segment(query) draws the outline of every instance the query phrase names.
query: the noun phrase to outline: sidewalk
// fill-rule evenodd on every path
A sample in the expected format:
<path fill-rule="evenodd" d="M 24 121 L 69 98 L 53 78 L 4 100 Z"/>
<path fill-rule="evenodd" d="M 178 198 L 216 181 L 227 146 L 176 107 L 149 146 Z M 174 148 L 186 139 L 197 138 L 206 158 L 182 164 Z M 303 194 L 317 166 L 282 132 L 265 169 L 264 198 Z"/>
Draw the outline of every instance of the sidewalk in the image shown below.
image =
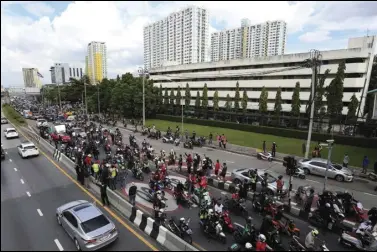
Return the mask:
<path fill-rule="evenodd" d="M 205 146 L 205 147 L 235 153 L 243 155 L 253 156 L 256 157 L 258 153 L 262 151 L 261 149 L 236 145 L 227 142 L 226 149 L 220 148 L 215 144 L 211 144 L 210 146 L 207 142 Z M 356 180 L 360 182 L 368 183 L 371 181 L 367 179 L 367 174 L 362 174 L 361 171 L 362 168 L 358 167 L 353 167 L 351 166 L 348 168 L 354 172 L 355 181 Z M 276 157 L 272 160 L 279 162 L 283 162 L 284 157 L 290 155 L 288 154 L 280 153 L 276 152 Z M 127 125 L 127 128 L 124 128 L 124 126 L 122 123 L 118 122 L 116 127 L 126 129 L 131 131 L 135 131 L 135 127 L 132 125 Z M 296 160 L 300 160 L 305 158 L 304 157 L 296 156 L 295 155 Z M 161 131 L 161 134 L 165 134 L 165 132 Z M 140 133 L 139 126 L 138 128 L 138 129 Z"/>

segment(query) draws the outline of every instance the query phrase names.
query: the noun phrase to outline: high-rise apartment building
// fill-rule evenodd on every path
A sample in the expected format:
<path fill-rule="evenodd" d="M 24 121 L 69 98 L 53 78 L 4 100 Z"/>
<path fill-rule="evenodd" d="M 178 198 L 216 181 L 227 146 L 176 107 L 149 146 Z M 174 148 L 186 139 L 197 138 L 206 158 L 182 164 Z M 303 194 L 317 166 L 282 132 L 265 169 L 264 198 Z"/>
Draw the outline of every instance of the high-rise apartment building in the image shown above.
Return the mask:
<path fill-rule="evenodd" d="M 83 76 L 83 72 L 82 68 L 75 67 L 71 67 L 68 63 L 55 63 L 54 66 L 50 67 L 51 77 L 51 83 L 56 84 L 61 84 L 68 83 L 71 78 L 77 79 L 81 79 Z"/>
<path fill-rule="evenodd" d="M 36 87 L 40 88 L 42 85 L 42 83 L 39 78 L 41 75 L 41 77 L 43 76 L 39 73 L 37 68 L 22 68 L 24 84 L 24 87 Z"/>
<path fill-rule="evenodd" d="M 284 54 L 286 39 L 286 23 L 283 21 L 267 21 L 267 22 L 255 25 L 250 25 L 250 20 L 246 19 L 242 19 L 240 28 L 221 31 L 211 34 L 211 60 L 216 61 L 236 59 L 280 55 Z"/>
<path fill-rule="evenodd" d="M 210 47 L 209 20 L 208 10 L 193 6 L 189 7 L 171 14 L 167 17 L 161 20 L 144 27 L 144 68 L 149 69 L 159 67 L 167 64 L 170 65 L 175 65 L 195 63 L 206 62 L 210 61 L 210 56 L 209 51 Z"/>
<path fill-rule="evenodd" d="M 88 44 L 87 51 L 87 55 L 85 59 L 86 63 L 86 67 L 85 71 L 87 72 L 88 77 L 91 84 L 96 84 L 101 81 L 105 78 L 107 78 L 107 48 L 105 42 L 99 42 L 93 41 Z"/>

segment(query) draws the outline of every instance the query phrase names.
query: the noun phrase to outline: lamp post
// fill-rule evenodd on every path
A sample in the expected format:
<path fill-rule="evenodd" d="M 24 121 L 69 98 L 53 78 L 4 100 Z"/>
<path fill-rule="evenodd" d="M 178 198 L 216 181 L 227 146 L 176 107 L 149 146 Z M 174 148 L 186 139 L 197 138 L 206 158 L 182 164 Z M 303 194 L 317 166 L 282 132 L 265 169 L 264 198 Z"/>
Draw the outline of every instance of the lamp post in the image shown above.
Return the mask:
<path fill-rule="evenodd" d="M 320 145 L 328 148 L 328 156 L 326 168 L 325 175 L 323 190 L 324 191 L 326 190 L 327 178 L 327 176 L 331 161 L 331 156 L 334 140 L 333 139 L 329 140 L 325 140 L 327 141 L 327 144 L 322 144 Z"/>
<path fill-rule="evenodd" d="M 143 103 L 143 107 L 142 111 L 143 115 L 143 126 L 145 126 L 145 77 L 147 73 L 148 75 L 148 71 L 145 69 L 141 67 L 139 67 L 138 72 L 142 77 L 142 87 Z"/>
<path fill-rule="evenodd" d="M 97 84 L 97 91 L 98 105 L 98 116 L 100 116 L 100 98 L 99 87 L 100 83 L 98 81 Z"/>

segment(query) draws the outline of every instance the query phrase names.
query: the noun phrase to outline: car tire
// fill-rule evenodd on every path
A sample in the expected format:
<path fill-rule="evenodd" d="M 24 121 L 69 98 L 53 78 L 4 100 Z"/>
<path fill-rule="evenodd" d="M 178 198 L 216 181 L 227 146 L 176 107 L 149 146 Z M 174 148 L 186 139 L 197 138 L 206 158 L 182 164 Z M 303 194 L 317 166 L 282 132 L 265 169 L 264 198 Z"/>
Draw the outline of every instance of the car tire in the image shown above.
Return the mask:
<path fill-rule="evenodd" d="M 58 225 L 62 226 L 60 225 L 62 225 L 60 218 L 58 214 L 56 214 L 57 221 Z"/>
<path fill-rule="evenodd" d="M 81 249 L 80 245 L 75 237 L 74 240 L 75 246 L 78 251 L 81 251 Z"/>
<path fill-rule="evenodd" d="M 337 175 L 336 177 L 335 175 L 335 180 L 339 182 L 343 182 L 344 181 L 344 177 L 341 175 Z"/>
<path fill-rule="evenodd" d="M 310 174 L 310 170 L 307 168 L 303 168 L 305 175 L 309 175 Z"/>

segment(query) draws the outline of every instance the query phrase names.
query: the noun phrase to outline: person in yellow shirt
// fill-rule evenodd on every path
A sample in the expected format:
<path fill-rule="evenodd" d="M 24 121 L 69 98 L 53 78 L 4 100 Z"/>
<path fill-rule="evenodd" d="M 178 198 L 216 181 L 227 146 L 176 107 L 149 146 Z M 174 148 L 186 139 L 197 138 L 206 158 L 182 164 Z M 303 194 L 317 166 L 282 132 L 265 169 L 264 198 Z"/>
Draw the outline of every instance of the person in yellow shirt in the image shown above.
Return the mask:
<path fill-rule="evenodd" d="M 94 175 L 94 177 L 97 181 L 99 177 L 99 170 L 100 168 L 98 162 L 94 162 L 92 166 L 93 171 Z"/>

